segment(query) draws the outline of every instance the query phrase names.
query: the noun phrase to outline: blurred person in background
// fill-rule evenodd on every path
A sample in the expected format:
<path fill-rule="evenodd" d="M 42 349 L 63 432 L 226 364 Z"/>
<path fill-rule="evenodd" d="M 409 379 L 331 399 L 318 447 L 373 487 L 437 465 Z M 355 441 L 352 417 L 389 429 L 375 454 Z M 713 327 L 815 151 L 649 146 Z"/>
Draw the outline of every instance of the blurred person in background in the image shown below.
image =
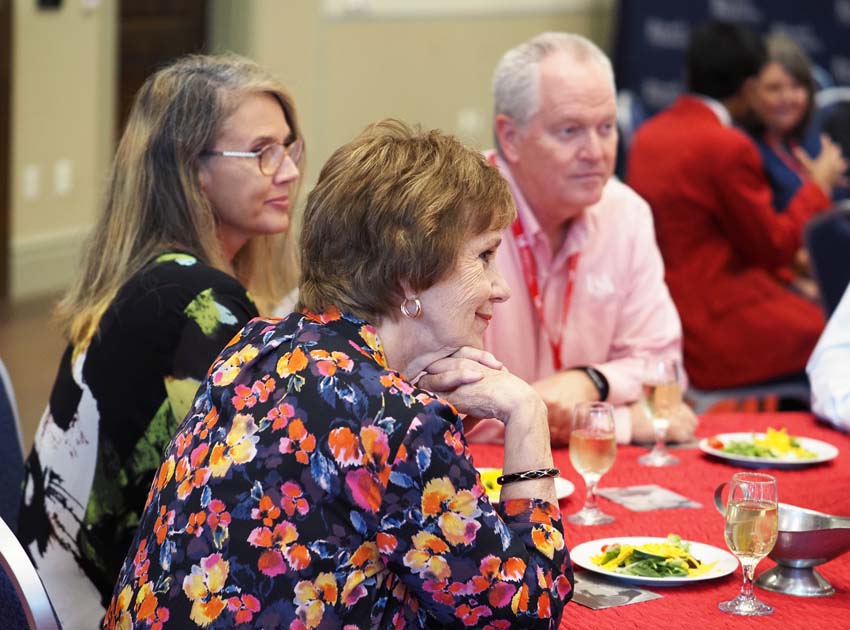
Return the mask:
<path fill-rule="evenodd" d="M 86 247 L 79 276 L 56 310 L 68 343 L 27 463 L 18 535 L 34 561 L 65 628 L 94 628 L 100 621 L 135 530 L 163 450 L 189 406 L 213 359 L 247 321 L 279 300 L 293 269 L 281 238 L 290 225 L 303 144 L 292 99 L 280 83 L 249 60 L 233 56 L 189 56 L 150 76 L 138 93 L 116 153 L 104 207 Z"/>
<path fill-rule="evenodd" d="M 840 146 L 825 134 L 811 133 L 809 128 L 815 106 L 814 101 L 815 84 L 810 61 L 801 48 L 787 35 L 778 31 L 766 38 L 767 61 L 757 77 L 752 95 L 752 114 L 742 118 L 742 126 L 751 134 L 761 154 L 765 171 L 773 192 L 773 208 L 780 213 L 784 211 L 805 180 L 811 179 L 832 197 L 838 191 L 838 187 L 846 183 L 842 170 L 846 165 Z M 790 267 L 778 270 L 778 276 L 803 295 L 816 302 L 818 295 L 817 286 L 812 276 L 807 252 L 801 248 Z"/>
<path fill-rule="evenodd" d="M 725 22 L 709 22 L 693 30 L 686 54 L 687 93 L 638 128 L 629 157 L 628 182 L 651 204 L 659 245 L 665 261 L 667 282 L 683 322 L 685 368 L 695 386 L 710 389 L 745 385 L 782 377 L 803 377 L 804 364 L 824 326 L 823 314 L 817 305 L 794 292 L 776 278 L 777 270 L 790 264 L 802 244 L 803 227 L 809 219 L 830 206 L 829 191 L 814 179 L 806 179 L 781 214 L 773 207 L 773 194 L 757 148 L 750 137 L 732 125 L 749 114 L 757 79 L 767 61 L 763 40 L 743 26 Z M 838 176 L 845 165 L 832 159 L 829 180 Z M 824 150 L 816 160 L 827 160 Z"/>
<path fill-rule="evenodd" d="M 105 628 L 143 627 L 284 628 L 555 628 L 572 591 L 572 576 L 555 489 L 545 405 L 533 389 L 480 348 L 495 305 L 510 295 L 494 261 L 502 230 L 516 215 L 507 185 L 481 155 L 439 131 L 420 132 L 394 120 L 376 124 L 331 155 L 307 201 L 301 247 L 300 309 L 282 320 L 256 319 L 215 360 L 191 410 L 168 446 L 107 612 Z M 469 454 L 461 416 L 497 418 L 506 425 L 500 503 L 492 506 Z"/>
<path fill-rule="evenodd" d="M 508 181 L 519 215 L 502 236 L 504 244 L 496 260 L 512 291 L 512 300 L 495 308 L 495 317 L 485 336 L 485 346 L 514 373 L 531 383 L 547 403 L 553 443 L 564 444 L 569 440 L 572 411 L 578 401 L 605 400 L 613 404 L 618 442 L 652 441 L 655 433 L 640 401 L 645 357 L 659 355 L 681 356 L 681 323 L 664 281 L 664 267 L 655 239 L 651 210 L 633 190 L 612 176 L 617 152 L 616 105 L 613 70 L 607 56 L 589 40 L 573 33 L 543 33 L 506 52 L 496 66 L 493 81 L 495 110 L 494 131 L 497 149 L 486 154 Z M 668 437 L 673 442 L 692 438 L 698 419 L 683 402 L 672 416 Z M 471 433 L 471 439 L 486 442 L 501 440 L 501 424 L 487 421 Z"/>
<path fill-rule="evenodd" d="M 761 154 L 765 170 L 773 192 L 773 208 L 778 211 L 784 211 L 805 180 L 812 179 L 830 195 L 838 183 L 843 183 L 843 171 L 847 166 L 840 149 L 828 136 L 807 134 L 814 108 L 815 85 L 809 60 L 801 48 L 788 36 L 782 33 L 775 33 L 766 38 L 767 61 L 756 79 L 752 97 L 752 116 L 743 117 L 742 124 L 753 137 Z"/>

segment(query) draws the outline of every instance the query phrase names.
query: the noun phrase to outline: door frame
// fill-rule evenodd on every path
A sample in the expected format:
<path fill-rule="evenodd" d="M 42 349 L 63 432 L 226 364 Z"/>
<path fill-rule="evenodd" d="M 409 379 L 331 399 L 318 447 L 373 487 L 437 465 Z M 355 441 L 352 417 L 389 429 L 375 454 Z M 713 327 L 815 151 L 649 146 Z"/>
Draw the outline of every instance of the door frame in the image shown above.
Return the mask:
<path fill-rule="evenodd" d="M 0 0 L 0 73 L 0 302 L 5 301 L 9 295 L 11 219 L 11 188 L 10 183 L 12 170 L 11 166 L 11 129 L 12 51 L 12 15 L 14 8 L 13 0 Z"/>

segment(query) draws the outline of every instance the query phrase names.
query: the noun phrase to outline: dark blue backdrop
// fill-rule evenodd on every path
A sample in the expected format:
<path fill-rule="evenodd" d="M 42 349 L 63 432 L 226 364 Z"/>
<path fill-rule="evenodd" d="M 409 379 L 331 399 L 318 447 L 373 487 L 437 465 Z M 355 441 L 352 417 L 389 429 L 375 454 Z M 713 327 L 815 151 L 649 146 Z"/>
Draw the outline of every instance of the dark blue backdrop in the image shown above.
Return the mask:
<path fill-rule="evenodd" d="M 654 113 L 674 100 L 684 90 L 683 75 L 684 53 L 692 26 L 708 19 L 720 19 L 742 23 L 763 34 L 778 30 L 784 31 L 806 50 L 814 63 L 826 74 L 818 77 L 823 88 L 830 84 L 850 85 L 850 0 L 620 0 L 614 62 L 618 88 L 631 90 L 641 101 L 648 114 Z"/>

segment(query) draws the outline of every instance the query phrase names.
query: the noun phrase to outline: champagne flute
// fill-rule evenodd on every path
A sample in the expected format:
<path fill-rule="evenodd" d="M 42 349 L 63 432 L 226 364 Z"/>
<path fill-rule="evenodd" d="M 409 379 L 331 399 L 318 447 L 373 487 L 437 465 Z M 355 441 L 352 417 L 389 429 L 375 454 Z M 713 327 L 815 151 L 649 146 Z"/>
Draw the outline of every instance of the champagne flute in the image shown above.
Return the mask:
<path fill-rule="evenodd" d="M 645 360 L 643 376 L 643 394 L 642 399 L 644 411 L 651 419 L 655 437 L 653 450 L 637 459 L 640 465 L 660 467 L 678 464 L 680 460 L 668 452 L 665 445 L 671 416 L 682 402 L 681 369 L 678 359 L 671 357 L 650 357 Z"/>
<path fill-rule="evenodd" d="M 739 595 L 734 599 L 719 603 L 720 610 L 733 614 L 749 616 L 766 615 L 773 613 L 773 608 L 756 598 L 753 591 L 753 580 L 756 564 L 772 550 L 778 535 L 778 507 L 777 486 L 775 478 L 767 474 L 743 472 L 734 474 L 731 481 L 725 514 L 725 537 L 728 547 L 740 560 L 743 572 L 743 583 Z"/>
<path fill-rule="evenodd" d="M 614 462 L 616 451 L 616 443 L 612 404 L 600 402 L 582 402 L 575 406 L 569 446 L 570 461 L 575 469 L 584 479 L 587 490 L 585 503 L 580 511 L 567 517 L 568 522 L 584 525 L 603 524 L 613 522 L 613 517 L 602 512 L 596 504 L 596 487 L 602 475 L 610 469 Z"/>

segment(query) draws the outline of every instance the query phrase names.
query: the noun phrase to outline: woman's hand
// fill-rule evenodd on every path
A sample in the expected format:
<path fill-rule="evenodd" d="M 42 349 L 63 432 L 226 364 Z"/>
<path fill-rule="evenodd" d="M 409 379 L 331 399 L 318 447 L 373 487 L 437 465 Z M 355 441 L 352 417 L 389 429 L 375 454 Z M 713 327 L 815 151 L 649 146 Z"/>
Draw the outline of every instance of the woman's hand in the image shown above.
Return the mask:
<path fill-rule="evenodd" d="M 439 359 L 428 366 L 419 381 L 420 386 L 440 394 L 469 418 L 496 418 L 505 423 L 505 444 L 503 466 L 504 474 L 553 467 L 546 406 L 538 393 L 523 380 L 513 375 L 488 352 L 471 348 L 461 348 L 449 357 Z M 500 500 L 535 497 L 557 504 L 553 479 L 545 478 L 505 484 L 500 493 Z"/>
<path fill-rule="evenodd" d="M 827 195 L 831 195 L 833 188 L 837 185 L 847 185 L 848 180 L 845 174 L 848 168 L 848 160 L 842 155 L 841 148 L 826 135 L 821 133 L 821 151 L 816 158 L 812 159 L 801 147 L 796 147 L 793 154 L 798 159 L 810 176 L 824 191 Z"/>
<path fill-rule="evenodd" d="M 440 395 L 454 405 L 460 412 L 476 418 L 494 417 L 506 423 L 517 407 L 539 401 L 539 397 L 529 385 L 513 375 L 489 352 L 469 347 L 463 347 L 448 357 L 437 360 L 425 368 L 425 374 L 418 380 L 418 385 Z"/>

